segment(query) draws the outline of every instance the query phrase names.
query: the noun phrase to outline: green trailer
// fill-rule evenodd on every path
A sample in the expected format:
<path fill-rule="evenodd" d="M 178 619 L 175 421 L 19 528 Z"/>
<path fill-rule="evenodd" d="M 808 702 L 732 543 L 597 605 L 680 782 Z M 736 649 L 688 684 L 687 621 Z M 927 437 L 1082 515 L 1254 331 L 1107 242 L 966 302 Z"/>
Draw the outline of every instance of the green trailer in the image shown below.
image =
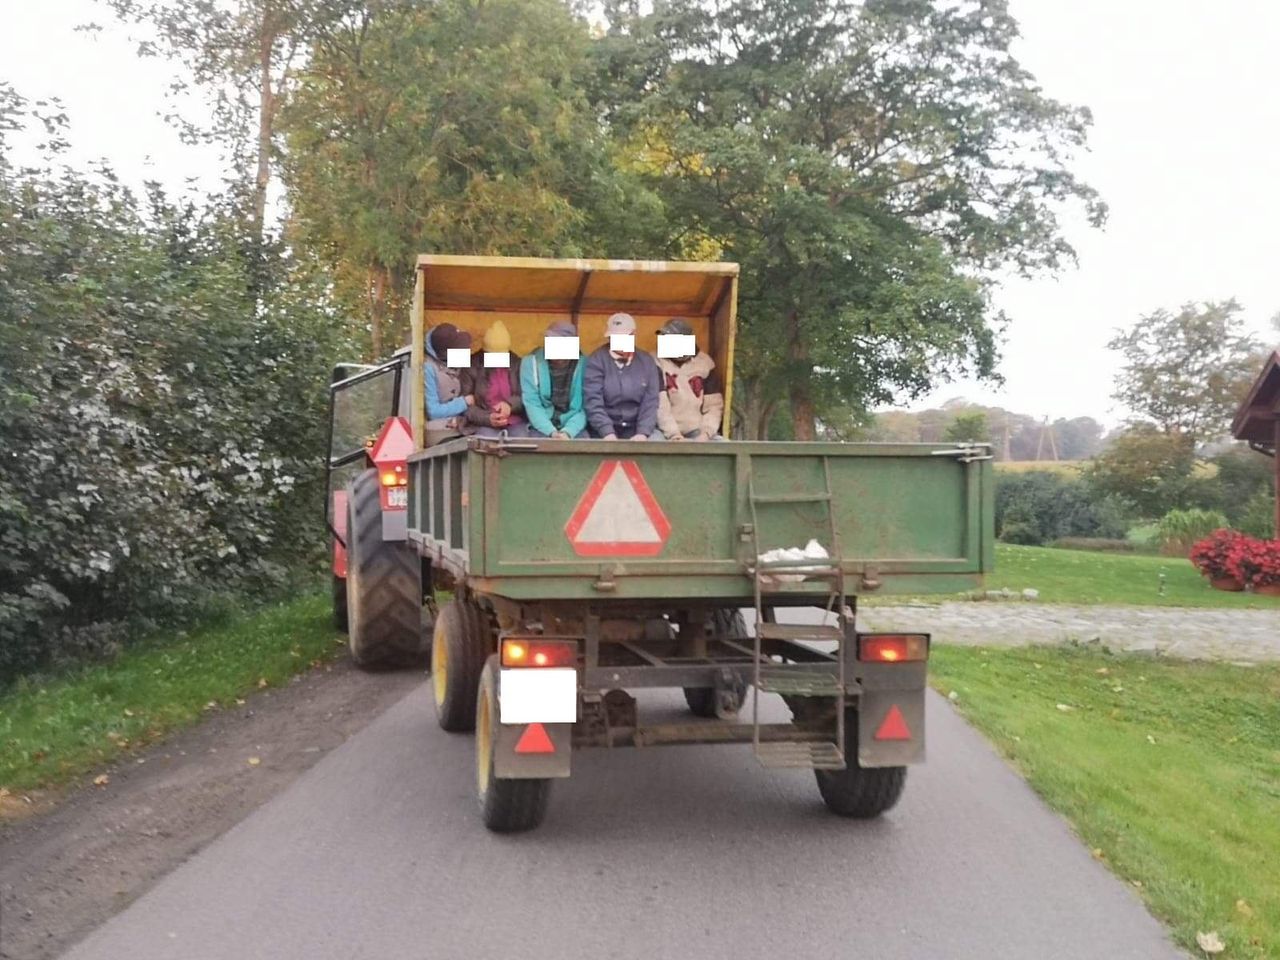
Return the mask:
<path fill-rule="evenodd" d="M 666 317 L 688 317 L 722 369 L 731 374 L 737 268 L 732 265 L 423 257 L 414 307 L 414 348 L 394 366 L 393 416 L 372 450 L 363 483 L 381 487 L 380 501 L 350 485 L 340 539 L 366 580 L 346 585 L 354 648 L 429 651 L 436 713 L 445 731 L 476 731 L 476 784 L 485 823 L 494 830 L 529 829 L 543 820 L 552 780 L 569 776 L 575 750 L 718 743 L 749 745 L 763 767 L 813 768 L 826 805 L 842 816 L 875 817 L 898 801 L 908 765 L 924 760 L 927 635 L 858 633 L 855 626 L 857 597 L 951 593 L 978 588 L 993 559 L 991 454 L 984 445 L 561 440 L 462 437 L 424 448 L 420 393 L 422 331 L 442 318 L 480 333 L 496 316 L 529 339 L 557 315 L 577 325 L 587 353 L 602 336 L 602 317 L 623 309 L 640 319 L 639 348 Z M 635 690 L 679 687 L 691 713 L 685 722 L 648 722 Z M 764 696 L 781 697 L 791 714 L 789 722 L 765 722 L 759 709 Z M 447 592 L 425 639 L 421 609 Z M 368 625 L 398 623 L 394 643 Z M 387 588 L 387 571 L 404 573 L 395 589 Z"/>

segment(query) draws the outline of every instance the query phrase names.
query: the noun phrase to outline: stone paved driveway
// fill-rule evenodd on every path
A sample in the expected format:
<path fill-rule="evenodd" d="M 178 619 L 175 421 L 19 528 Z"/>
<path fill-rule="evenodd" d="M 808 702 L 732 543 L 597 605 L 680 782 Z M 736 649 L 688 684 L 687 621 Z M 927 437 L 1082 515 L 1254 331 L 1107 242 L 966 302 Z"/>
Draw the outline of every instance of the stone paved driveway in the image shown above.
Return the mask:
<path fill-rule="evenodd" d="M 1016 645 L 1098 641 L 1116 651 L 1155 653 L 1187 659 L 1209 659 L 1242 662 L 1280 661 L 1280 610 L 1226 610 L 1056 605 L 1022 601 L 970 601 L 902 606 L 865 606 L 857 612 L 860 630 L 896 630 L 930 632 L 936 642 L 972 645 Z"/>

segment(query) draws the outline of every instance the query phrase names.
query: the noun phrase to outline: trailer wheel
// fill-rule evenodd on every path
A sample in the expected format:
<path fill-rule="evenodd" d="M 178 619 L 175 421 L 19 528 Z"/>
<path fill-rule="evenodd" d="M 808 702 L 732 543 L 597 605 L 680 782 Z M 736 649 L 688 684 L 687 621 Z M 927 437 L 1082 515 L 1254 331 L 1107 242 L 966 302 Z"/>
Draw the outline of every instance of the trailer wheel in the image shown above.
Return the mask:
<path fill-rule="evenodd" d="M 904 791 L 907 767 L 862 768 L 858 765 L 856 743 L 858 720 L 856 711 L 850 709 L 846 714 L 846 739 L 853 735 L 853 747 L 846 746 L 848 765 L 845 770 L 815 770 L 818 788 L 828 809 L 840 816 L 859 819 L 875 818 L 895 806 Z"/>
<path fill-rule="evenodd" d="M 478 683 L 487 658 L 492 651 L 486 615 L 476 604 L 454 599 L 445 604 L 435 619 L 432 643 L 431 664 L 433 697 L 440 728 L 450 732 L 466 732 L 474 729 Z"/>
<path fill-rule="evenodd" d="M 497 691 L 497 657 L 490 657 L 482 670 L 477 691 L 475 716 L 477 788 L 483 821 L 487 828 L 496 832 L 517 832 L 530 830 L 541 824 L 547 811 L 551 785 L 551 779 L 501 779 L 494 775 L 494 758 L 499 722 Z"/>
<path fill-rule="evenodd" d="M 745 700 L 746 690 L 745 686 L 737 690 L 724 692 L 726 696 L 718 700 L 716 688 L 698 687 L 687 687 L 683 689 L 687 705 L 694 715 L 706 718 L 732 719 L 737 716 Z M 747 628 L 741 610 L 715 610 L 712 616 L 713 631 L 717 634 L 726 634 L 741 637 L 747 636 Z"/>
<path fill-rule="evenodd" d="M 354 477 L 348 487 L 347 547 L 348 555 L 345 610 L 349 645 L 353 659 L 361 667 L 376 667 L 418 660 L 425 652 L 422 624 L 422 589 L 419 557 L 403 542 L 383 541 L 377 471 L 370 468 Z M 335 622 L 339 614 L 335 603 Z"/>
<path fill-rule="evenodd" d="M 348 630 L 348 604 L 346 579 L 333 574 L 332 579 L 333 619 L 335 630 L 345 634 Z"/>

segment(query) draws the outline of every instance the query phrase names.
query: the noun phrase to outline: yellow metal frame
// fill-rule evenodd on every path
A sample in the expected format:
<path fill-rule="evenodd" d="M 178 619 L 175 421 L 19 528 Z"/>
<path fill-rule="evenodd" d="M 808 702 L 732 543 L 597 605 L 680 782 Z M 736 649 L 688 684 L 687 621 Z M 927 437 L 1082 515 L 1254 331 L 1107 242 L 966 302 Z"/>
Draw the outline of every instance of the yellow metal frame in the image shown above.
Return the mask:
<path fill-rule="evenodd" d="M 711 353 L 722 376 L 726 403 L 722 431 L 727 437 L 731 421 L 733 359 L 736 336 L 736 307 L 739 269 L 736 263 L 707 262 L 424 255 L 417 259 L 415 291 L 411 312 L 412 340 L 411 365 L 414 437 L 420 449 L 424 442 L 424 394 L 422 372 L 425 361 L 425 331 L 438 323 L 449 322 L 471 333 L 476 346 L 494 320 L 502 320 L 511 332 L 514 350 L 524 355 L 540 344 L 547 324 L 567 319 L 579 328 L 583 351 L 589 353 L 604 342 L 604 327 L 608 314 L 624 310 L 636 317 L 638 348 L 655 352 L 657 329 L 674 316 L 689 320 L 702 348 Z"/>

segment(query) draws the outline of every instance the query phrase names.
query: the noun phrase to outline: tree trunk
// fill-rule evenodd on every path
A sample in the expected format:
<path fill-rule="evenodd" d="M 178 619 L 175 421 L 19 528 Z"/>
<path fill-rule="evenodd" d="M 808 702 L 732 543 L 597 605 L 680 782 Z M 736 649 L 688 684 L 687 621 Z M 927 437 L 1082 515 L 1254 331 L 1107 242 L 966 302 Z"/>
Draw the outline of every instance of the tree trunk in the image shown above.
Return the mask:
<path fill-rule="evenodd" d="M 369 306 L 371 346 L 372 359 L 376 362 L 384 359 L 384 323 L 386 312 L 387 288 L 386 282 L 387 272 L 379 264 L 369 264 L 368 271 Z"/>
<path fill-rule="evenodd" d="M 812 373 L 807 342 L 804 340 L 798 310 L 793 310 L 787 315 L 786 328 L 788 339 L 788 358 L 791 371 L 789 377 L 788 393 L 793 430 L 793 439 L 799 441 L 811 441 L 816 439 L 816 411 L 811 392 L 810 378 Z"/>
<path fill-rule="evenodd" d="M 255 237 L 261 240 L 264 234 L 266 199 L 270 176 L 270 153 L 273 136 L 275 97 L 272 81 L 273 52 L 276 38 L 274 29 L 268 20 L 264 18 L 259 46 L 260 100 L 257 146 L 257 167 L 253 199 L 253 228 Z"/>

